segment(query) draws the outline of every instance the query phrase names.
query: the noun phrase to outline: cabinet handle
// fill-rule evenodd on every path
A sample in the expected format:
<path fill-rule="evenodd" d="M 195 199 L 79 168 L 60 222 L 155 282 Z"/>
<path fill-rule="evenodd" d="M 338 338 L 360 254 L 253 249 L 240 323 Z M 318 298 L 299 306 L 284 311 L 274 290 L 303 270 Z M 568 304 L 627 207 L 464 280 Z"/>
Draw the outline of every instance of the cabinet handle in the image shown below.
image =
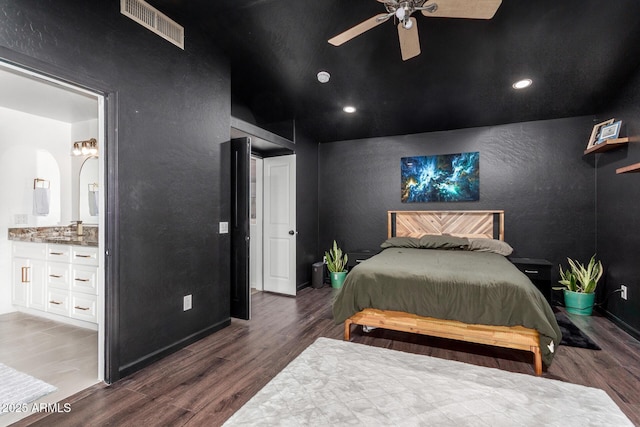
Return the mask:
<path fill-rule="evenodd" d="M 55 278 L 60 278 L 63 276 L 61 275 L 50 274 L 49 276 Z"/>
<path fill-rule="evenodd" d="M 88 282 L 91 280 L 87 279 L 79 278 L 75 278 L 76 281 L 84 282 Z"/>
<path fill-rule="evenodd" d="M 27 283 L 29 282 L 28 271 L 30 267 L 22 267 L 21 270 L 21 279 L 22 283 Z"/>
<path fill-rule="evenodd" d="M 53 301 L 49 301 L 49 303 L 57 305 L 61 305 L 63 303 L 61 302 L 60 302 L 52 300 Z"/>
<path fill-rule="evenodd" d="M 87 311 L 91 309 L 87 307 L 86 307 L 76 306 L 73 308 L 80 310 Z"/>
<path fill-rule="evenodd" d="M 64 253 L 60 252 L 50 252 L 50 255 L 64 255 Z"/>
<path fill-rule="evenodd" d="M 87 255 L 77 254 L 74 256 L 81 258 L 90 258 L 93 256 L 91 255 Z"/>
<path fill-rule="evenodd" d="M 524 272 L 528 274 L 537 274 L 540 272 L 537 270 L 526 270 L 525 268 Z"/>

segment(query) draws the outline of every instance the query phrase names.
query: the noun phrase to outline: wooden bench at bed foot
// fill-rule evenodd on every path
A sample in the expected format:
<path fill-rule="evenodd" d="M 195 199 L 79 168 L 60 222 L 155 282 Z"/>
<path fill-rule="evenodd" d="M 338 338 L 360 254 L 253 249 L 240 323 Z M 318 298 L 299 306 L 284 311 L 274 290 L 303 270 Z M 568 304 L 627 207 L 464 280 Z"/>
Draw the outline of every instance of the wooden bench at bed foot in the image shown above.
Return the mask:
<path fill-rule="evenodd" d="M 519 326 L 498 326 L 471 324 L 467 324 L 457 321 L 418 316 L 413 314 L 395 311 L 389 311 L 374 309 L 365 309 L 346 320 L 344 324 L 344 339 L 350 341 L 351 324 L 376 327 L 437 337 L 528 351 L 532 352 L 534 356 L 534 369 L 537 376 L 542 375 L 542 359 L 539 341 L 539 333 L 535 330 Z"/>

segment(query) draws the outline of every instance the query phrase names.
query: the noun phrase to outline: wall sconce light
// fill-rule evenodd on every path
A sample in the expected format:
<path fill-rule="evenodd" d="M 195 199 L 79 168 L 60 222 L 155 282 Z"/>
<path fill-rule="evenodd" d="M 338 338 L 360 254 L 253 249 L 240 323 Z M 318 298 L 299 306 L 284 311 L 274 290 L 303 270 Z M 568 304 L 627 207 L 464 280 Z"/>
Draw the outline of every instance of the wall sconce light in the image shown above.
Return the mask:
<path fill-rule="evenodd" d="M 94 138 L 88 139 L 90 140 L 74 142 L 73 145 L 72 154 L 75 156 L 79 156 L 81 155 L 88 156 L 86 155 L 95 156 L 98 154 L 97 144 L 97 140 Z"/>

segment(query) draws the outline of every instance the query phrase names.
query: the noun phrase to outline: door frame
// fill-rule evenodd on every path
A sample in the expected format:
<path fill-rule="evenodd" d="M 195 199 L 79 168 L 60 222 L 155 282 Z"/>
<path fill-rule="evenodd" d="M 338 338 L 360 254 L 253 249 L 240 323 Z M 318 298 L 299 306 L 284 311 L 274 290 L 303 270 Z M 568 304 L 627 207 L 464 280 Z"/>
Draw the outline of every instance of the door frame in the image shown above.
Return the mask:
<path fill-rule="evenodd" d="M 295 154 L 295 143 L 281 136 L 261 128 L 253 124 L 231 116 L 230 133 L 230 138 L 250 137 L 252 141 L 251 148 L 251 154 L 263 159 L 281 155 Z M 297 175 L 291 178 L 296 180 Z M 263 266 L 263 275 L 264 273 L 264 264 Z"/>
<path fill-rule="evenodd" d="M 99 224 L 100 239 L 103 243 L 98 254 L 102 257 L 104 306 L 98 311 L 101 318 L 99 330 L 98 371 L 98 379 L 108 384 L 115 382 L 120 378 L 119 367 L 119 319 L 118 304 L 119 292 L 118 239 L 119 224 L 116 213 L 119 205 L 117 193 L 118 185 L 118 138 L 117 133 L 118 101 L 117 91 L 105 86 L 103 82 L 95 80 L 85 75 L 80 76 L 69 69 L 62 68 L 0 46 L 0 61 L 9 65 L 44 78 L 85 90 L 102 97 L 104 102 L 102 124 L 99 116 L 98 128 L 103 130 L 102 165 L 104 188 L 103 202 L 105 206 L 101 214 L 102 220 Z"/>
<path fill-rule="evenodd" d="M 263 173 L 263 158 L 257 155 L 252 153 L 250 157 L 251 162 L 256 161 L 256 186 L 255 190 L 256 194 L 256 224 L 252 224 L 250 219 L 250 253 L 249 266 L 250 289 L 254 289 L 254 284 L 256 290 L 263 291 L 264 287 L 263 266 L 263 237 L 264 232 L 263 215 L 264 210 L 263 201 L 263 184 L 264 178 Z"/>

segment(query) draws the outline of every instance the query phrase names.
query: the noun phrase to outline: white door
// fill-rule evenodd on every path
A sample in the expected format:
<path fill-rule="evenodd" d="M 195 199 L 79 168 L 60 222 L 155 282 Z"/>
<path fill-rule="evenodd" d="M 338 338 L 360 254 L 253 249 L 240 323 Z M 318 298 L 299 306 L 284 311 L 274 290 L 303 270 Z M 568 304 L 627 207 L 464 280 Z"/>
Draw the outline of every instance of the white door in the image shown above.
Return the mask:
<path fill-rule="evenodd" d="M 263 163 L 264 179 L 264 266 L 264 290 L 295 296 L 296 292 L 296 190 L 296 168 L 295 155 L 288 155 L 279 157 L 265 158 Z"/>

